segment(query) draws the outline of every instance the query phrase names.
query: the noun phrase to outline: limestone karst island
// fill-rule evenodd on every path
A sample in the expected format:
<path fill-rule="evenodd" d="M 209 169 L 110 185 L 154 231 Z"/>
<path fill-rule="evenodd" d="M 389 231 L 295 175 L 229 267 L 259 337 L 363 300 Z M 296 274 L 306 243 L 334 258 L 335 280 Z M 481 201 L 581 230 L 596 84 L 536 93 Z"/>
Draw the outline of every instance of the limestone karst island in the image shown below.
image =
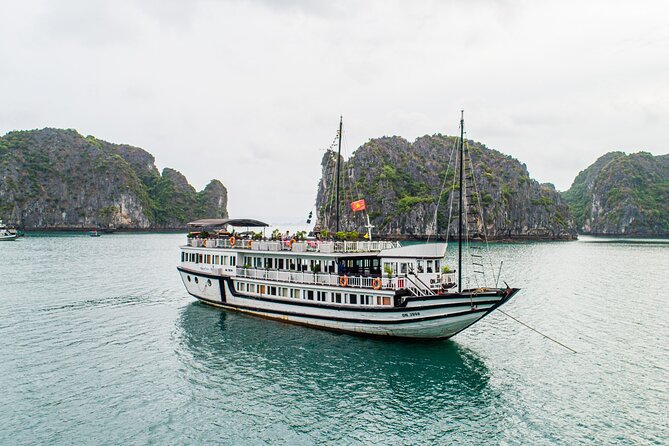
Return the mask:
<path fill-rule="evenodd" d="M 0 219 L 25 230 L 74 230 L 98 227 L 134 230 L 182 230 L 189 221 L 201 218 L 227 218 L 227 190 L 220 180 L 213 179 L 202 191 L 196 191 L 178 170 L 166 168 L 159 173 L 153 156 L 143 149 L 125 144 L 115 144 L 69 130 L 45 128 L 40 130 L 14 131 L 0 137 Z M 575 178 L 569 190 L 559 193 L 551 183 L 541 184 L 533 179 L 522 162 L 478 142 L 469 141 L 474 167 L 474 178 L 482 196 L 476 197 L 483 212 L 487 234 L 492 239 L 573 239 L 579 234 L 641 236 L 669 236 L 669 155 L 654 156 L 645 152 L 633 153 L 611 152 L 602 156 Z M 358 148 L 348 160 L 342 160 L 342 196 L 347 199 L 365 198 L 376 233 L 396 238 L 418 238 L 447 233 L 448 203 L 452 190 L 445 190 L 440 197 L 435 195 L 447 171 L 447 155 L 453 144 L 454 137 L 436 134 L 418 138 L 412 143 L 400 137 L 387 137 L 372 139 Z M 334 218 L 334 172 L 336 160 L 332 152 L 327 152 L 322 159 L 322 176 L 316 192 L 317 223 L 326 227 Z M 342 206 L 342 227 L 363 231 L 364 224 L 348 206 Z"/>

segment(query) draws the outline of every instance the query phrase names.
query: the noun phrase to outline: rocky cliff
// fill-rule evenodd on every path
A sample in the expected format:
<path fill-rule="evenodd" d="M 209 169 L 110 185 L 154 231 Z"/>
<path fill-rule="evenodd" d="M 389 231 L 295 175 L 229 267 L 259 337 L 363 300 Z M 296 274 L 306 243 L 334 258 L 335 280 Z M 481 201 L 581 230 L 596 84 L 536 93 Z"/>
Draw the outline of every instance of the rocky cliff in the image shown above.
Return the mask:
<path fill-rule="evenodd" d="M 214 180 L 202 191 L 198 192 L 189 184 L 184 176 L 175 170 L 166 168 L 161 174 L 157 169 L 152 155 L 140 148 L 109 143 L 90 136 L 84 137 L 74 130 L 47 129 L 11 132 L 0 138 L 0 219 L 28 229 L 69 229 L 100 226 L 105 227 L 111 226 L 133 229 L 180 229 L 190 220 L 206 217 L 227 217 L 227 191 L 220 181 Z"/>
<path fill-rule="evenodd" d="M 450 219 L 450 235 L 457 234 L 457 185 L 453 185 L 453 170 L 447 166 L 457 138 L 438 135 L 420 137 L 413 144 L 400 137 L 385 137 L 371 140 L 356 150 L 349 160 L 341 163 L 341 230 L 365 232 L 363 212 L 353 213 L 348 205 L 351 201 L 364 198 L 375 233 L 400 237 L 422 237 L 429 234 L 444 235 L 448 226 L 451 195 L 454 195 L 453 214 Z M 467 193 L 474 212 L 480 217 L 478 223 L 491 238 L 535 238 L 570 239 L 576 236 L 575 227 L 566 204 L 552 185 L 539 183 L 530 178 L 525 165 L 513 158 L 473 141 L 466 141 L 474 169 L 469 182 L 478 186 L 478 194 L 471 186 Z M 336 154 L 328 150 L 322 161 L 323 173 L 317 194 L 318 226 L 334 232 L 335 210 L 334 201 Z M 443 193 L 439 196 L 447 172 L 448 176 Z M 436 223 L 434 217 L 438 208 Z"/>
<path fill-rule="evenodd" d="M 569 190 L 563 193 L 563 198 L 570 204 L 578 228 L 582 233 L 639 236 L 669 236 L 669 155 L 655 156 L 649 153 L 641 152 L 628 155 L 622 152 L 612 152 L 604 155 L 577 176 Z"/>

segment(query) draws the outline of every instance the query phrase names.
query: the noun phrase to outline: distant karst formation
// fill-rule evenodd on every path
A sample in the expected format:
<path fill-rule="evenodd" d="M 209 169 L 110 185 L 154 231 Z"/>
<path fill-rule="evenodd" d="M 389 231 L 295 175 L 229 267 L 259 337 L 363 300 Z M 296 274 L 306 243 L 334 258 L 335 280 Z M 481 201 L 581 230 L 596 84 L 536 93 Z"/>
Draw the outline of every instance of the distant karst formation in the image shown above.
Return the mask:
<path fill-rule="evenodd" d="M 579 232 L 587 234 L 597 234 L 639 236 L 669 236 L 669 155 L 654 156 L 646 151 L 627 155 L 622 152 L 611 152 L 602 156 L 576 177 L 570 189 L 562 194 L 564 199 L 570 204 Z"/>
<path fill-rule="evenodd" d="M 69 229 L 99 227 L 109 227 L 133 229 L 183 229 L 188 221 L 202 217 L 227 218 L 227 190 L 219 180 L 212 180 L 202 191 L 197 192 L 182 174 L 166 167 L 161 174 L 157 169 L 152 155 L 137 147 L 109 143 L 90 136 L 84 137 L 76 131 L 46 128 L 41 130 L 13 131 L 0 138 L 0 219 L 27 229 Z"/>
<path fill-rule="evenodd" d="M 449 235 L 457 234 L 457 188 L 453 188 L 451 169 L 440 202 L 435 225 L 434 215 L 451 151 L 455 146 L 456 138 L 438 135 L 419 137 L 413 144 L 397 136 L 373 139 L 357 149 L 347 162 L 341 162 L 341 230 L 365 232 L 363 212 L 353 213 L 349 205 L 350 201 L 364 197 L 375 234 L 416 237 L 438 234 L 443 237 L 447 232 L 451 194 L 455 194 L 454 209 L 451 216 Z M 474 167 L 474 177 L 480 196 L 470 196 L 470 203 L 479 202 L 480 209 L 473 208 L 477 215 L 483 214 L 479 226 L 484 226 L 490 239 L 525 238 L 572 239 L 576 237 L 576 229 L 567 204 L 551 184 L 541 184 L 530 178 L 526 166 L 513 158 L 473 141 L 467 141 Z M 336 153 L 327 151 L 322 161 L 323 174 L 319 184 L 317 198 L 318 226 L 331 232 L 335 230 L 334 190 L 335 186 Z"/>

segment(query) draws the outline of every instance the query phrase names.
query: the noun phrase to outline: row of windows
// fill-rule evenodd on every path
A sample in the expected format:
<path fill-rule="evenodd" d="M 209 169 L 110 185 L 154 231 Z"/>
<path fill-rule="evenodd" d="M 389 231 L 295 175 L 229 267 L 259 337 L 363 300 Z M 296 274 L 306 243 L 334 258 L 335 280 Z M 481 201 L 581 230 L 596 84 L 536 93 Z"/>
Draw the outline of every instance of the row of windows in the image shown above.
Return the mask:
<path fill-rule="evenodd" d="M 288 297 L 298 299 L 340 304 L 365 305 L 391 305 L 391 300 L 389 296 L 375 296 L 367 294 L 347 293 L 309 290 L 303 289 L 298 289 L 260 284 L 248 283 L 238 281 L 236 284 L 237 291 L 269 296 Z"/>
<path fill-rule="evenodd" d="M 335 261 L 294 258 L 270 257 L 264 257 L 246 256 L 245 263 L 248 267 L 259 268 L 298 271 L 328 272 L 335 273 Z"/>
<path fill-rule="evenodd" d="M 440 260 L 417 260 L 416 267 L 417 265 L 417 272 L 422 273 L 424 272 L 429 273 L 436 273 L 440 272 Z M 404 262 L 384 262 L 384 271 L 388 267 L 391 269 L 393 274 L 407 274 L 408 271 L 413 269 L 413 264 Z"/>
<path fill-rule="evenodd" d="M 190 262 L 198 264 L 202 263 L 214 265 L 235 266 L 236 264 L 236 256 L 223 256 L 217 255 L 205 254 L 182 252 L 181 255 L 181 262 Z"/>

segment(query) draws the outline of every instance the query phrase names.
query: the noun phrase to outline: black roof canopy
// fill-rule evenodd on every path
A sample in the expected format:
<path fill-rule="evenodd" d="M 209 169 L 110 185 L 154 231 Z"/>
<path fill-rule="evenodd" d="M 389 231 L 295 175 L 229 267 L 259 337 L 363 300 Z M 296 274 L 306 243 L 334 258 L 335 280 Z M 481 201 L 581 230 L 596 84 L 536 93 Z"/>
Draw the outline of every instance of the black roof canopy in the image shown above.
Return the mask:
<path fill-rule="evenodd" d="M 199 231 L 208 230 L 214 230 L 223 228 L 228 225 L 235 227 L 265 227 L 270 226 L 266 223 L 252 219 L 202 219 L 187 223 L 189 230 L 201 230 Z"/>

